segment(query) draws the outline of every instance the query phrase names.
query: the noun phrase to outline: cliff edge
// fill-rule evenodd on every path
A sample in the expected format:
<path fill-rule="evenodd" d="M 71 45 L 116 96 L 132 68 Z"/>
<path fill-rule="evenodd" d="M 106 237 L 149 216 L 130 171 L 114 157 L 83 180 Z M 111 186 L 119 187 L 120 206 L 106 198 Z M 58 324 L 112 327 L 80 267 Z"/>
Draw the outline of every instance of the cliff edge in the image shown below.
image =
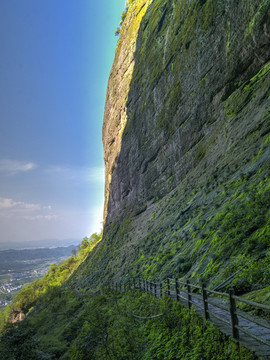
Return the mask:
<path fill-rule="evenodd" d="M 90 260 L 83 268 L 92 284 L 125 275 L 133 276 L 162 277 L 169 275 L 192 278 L 197 282 L 203 273 L 209 284 L 217 284 L 228 273 L 242 266 L 245 258 L 255 259 L 259 256 L 269 262 L 269 222 L 268 218 L 269 194 L 269 150 L 270 26 L 270 0 L 180 0 L 138 0 L 131 3 L 122 27 L 109 80 L 104 117 L 103 137 L 106 174 L 104 218 L 105 222 L 103 242 L 95 259 Z"/>

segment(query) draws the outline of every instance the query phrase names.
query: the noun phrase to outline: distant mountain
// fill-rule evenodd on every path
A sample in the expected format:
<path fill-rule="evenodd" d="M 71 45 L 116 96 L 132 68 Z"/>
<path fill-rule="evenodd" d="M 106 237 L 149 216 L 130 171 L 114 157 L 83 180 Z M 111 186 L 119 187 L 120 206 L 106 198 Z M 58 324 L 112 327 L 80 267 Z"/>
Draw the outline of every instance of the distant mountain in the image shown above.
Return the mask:
<path fill-rule="evenodd" d="M 17 241 L 13 242 L 1 242 L 0 240 L 0 251 L 2 251 L 12 249 L 20 250 L 25 249 L 49 248 L 64 247 L 75 245 L 75 246 L 79 245 L 81 240 L 77 239 L 46 239 L 44 240 L 35 241 L 21 242 Z"/>
<path fill-rule="evenodd" d="M 13 261 L 34 260 L 39 259 L 50 259 L 62 257 L 67 257 L 71 255 L 72 251 L 77 246 L 72 245 L 68 247 L 46 248 L 33 249 L 15 250 L 10 250 L 0 251 L 0 263 L 8 262 Z"/>
<path fill-rule="evenodd" d="M 36 264 L 50 263 L 57 262 L 62 259 L 69 257 L 72 253 L 72 250 L 76 248 L 75 244 L 67 247 L 47 248 L 32 249 L 16 250 L 8 250 L 0 251 L 0 274 L 5 272 L 9 270 L 14 271 L 21 271 L 30 270 L 36 267 Z"/>

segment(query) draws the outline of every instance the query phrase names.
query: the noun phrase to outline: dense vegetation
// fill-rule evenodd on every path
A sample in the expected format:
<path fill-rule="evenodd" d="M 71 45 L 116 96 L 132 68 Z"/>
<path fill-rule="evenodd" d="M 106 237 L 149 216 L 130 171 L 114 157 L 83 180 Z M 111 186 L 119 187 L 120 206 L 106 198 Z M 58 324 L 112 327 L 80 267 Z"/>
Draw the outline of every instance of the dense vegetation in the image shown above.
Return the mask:
<path fill-rule="evenodd" d="M 242 347 L 238 347 L 231 341 L 219 332 L 213 325 L 198 317 L 194 310 L 190 312 L 178 303 L 166 297 L 159 300 L 150 295 L 135 290 L 124 293 L 106 290 L 103 294 L 72 288 L 68 279 L 88 255 L 93 256 L 96 246 L 101 239 L 101 235 L 94 234 L 89 238 L 84 238 L 77 252 L 57 266 L 53 264 L 43 279 L 26 285 L 16 296 L 11 306 L 7 308 L 4 314 L 0 313 L 0 327 L 2 334 L 0 341 L 0 354 L 5 360 L 66 359 L 74 360 L 101 359 L 140 359 L 144 360 L 161 359 L 209 359 L 256 360 L 256 356 Z M 23 321 L 15 324 L 6 321 L 17 311 L 28 315 Z"/>
<path fill-rule="evenodd" d="M 105 360 L 115 359 L 119 360 L 136 359 L 144 360 L 187 359 L 206 359 L 256 360 L 255 356 L 244 348 L 238 346 L 229 340 L 211 325 L 200 318 L 192 311 L 190 312 L 174 301 L 164 297 L 161 301 L 148 294 L 143 294 L 138 291 L 133 291 L 125 293 L 113 292 L 91 297 L 78 295 L 72 291 L 64 291 L 60 288 L 56 288 L 48 292 L 39 305 L 18 327 L 11 326 L 7 328 L 0 343 L 0 352 L 6 360 L 44 359 Z"/>
<path fill-rule="evenodd" d="M 223 175 L 219 169 L 209 174 L 205 186 L 201 188 L 194 188 L 184 202 L 179 202 L 183 197 L 181 189 L 171 192 L 170 196 L 158 202 L 152 215 L 144 224 L 144 228 L 148 229 L 148 236 L 136 238 L 136 248 L 132 242 L 132 235 L 136 231 L 131 222 L 136 221 L 136 216 L 129 218 L 121 224 L 115 224 L 108 235 L 108 243 L 113 243 L 113 248 L 100 247 L 99 256 L 89 263 L 85 262 L 72 278 L 81 287 L 85 286 L 84 279 L 85 275 L 89 276 L 91 282 L 96 281 L 95 268 L 104 274 L 101 281 L 109 280 L 118 272 L 133 277 L 143 277 L 147 279 L 164 279 L 168 277 L 176 277 L 183 280 L 189 279 L 194 283 L 198 283 L 202 280 L 206 281 L 208 287 L 213 288 L 223 283 L 226 279 L 231 278 L 228 282 L 224 284 L 223 291 L 227 291 L 229 287 L 233 286 L 237 294 L 241 295 L 251 292 L 255 300 L 269 303 L 269 297 L 261 296 L 264 288 L 269 290 L 270 278 L 269 264 L 270 260 L 270 222 L 269 211 L 270 195 L 269 168 L 259 166 L 262 159 L 268 156 L 269 136 L 265 136 L 262 140 L 262 146 L 257 151 L 244 168 L 230 169 Z"/>
<path fill-rule="evenodd" d="M 222 291 L 233 285 L 237 293 L 256 301 L 270 303 L 269 290 L 270 279 L 269 208 L 270 197 L 269 166 L 269 103 L 269 63 L 261 52 L 260 67 L 255 64 L 248 69 L 255 57 L 249 49 L 267 48 L 260 40 L 266 32 L 269 1 L 237 1 L 238 6 L 215 0 L 193 1 L 153 1 L 151 9 L 146 13 L 146 1 L 127 2 L 117 34 L 123 34 L 118 43 L 115 61 L 123 62 L 120 51 L 126 51 L 128 42 L 136 39 L 136 53 L 131 83 L 125 87 L 123 79 L 128 77 L 128 70 L 111 77 L 111 88 L 115 87 L 115 93 L 108 107 L 108 120 L 112 121 L 112 106 L 121 97 L 126 100 L 119 108 L 116 118 L 124 121 L 123 108 L 128 107 L 126 113 L 130 118 L 123 133 L 119 130 L 122 125 L 113 129 L 121 138 L 121 154 L 133 152 L 132 144 L 138 142 L 134 159 L 134 182 L 133 192 L 137 185 L 137 175 L 141 173 L 142 193 L 149 191 L 148 195 L 130 204 L 123 198 L 123 217 L 115 217 L 111 224 L 105 224 L 105 239 L 95 247 L 100 237 L 84 239 L 78 252 L 59 266 L 52 266 L 43 280 L 27 285 L 19 294 L 0 320 L 2 324 L 15 313 L 28 314 L 21 323 L 7 324 L 3 329 L 0 344 L 0 353 L 6 360 L 21 359 L 140 359 L 144 360 L 157 359 L 240 359 L 249 360 L 257 358 L 242 347 L 238 347 L 211 325 L 166 297 L 160 301 L 140 292 L 96 292 L 113 280 L 127 280 L 133 277 L 162 280 L 169 276 L 198 283 L 203 279 L 210 288 L 223 284 Z M 110 178 L 110 191 L 118 190 L 118 184 L 125 184 L 120 172 L 114 187 Z M 121 170 L 120 153 L 113 164 L 112 171 Z M 124 157 L 123 175 L 133 168 Z M 156 142 L 162 148 L 155 154 L 150 147 Z M 188 132 L 197 137 L 197 142 L 188 140 Z M 207 70 L 208 64 L 220 65 Z M 149 162 L 141 166 L 150 153 Z M 219 82 L 223 69 L 226 76 Z M 118 93 L 116 89 L 123 88 L 128 90 Z M 107 145 L 111 150 L 114 139 Z M 150 131 L 143 126 L 148 122 Z M 215 51 L 211 53 L 208 42 Z M 242 41 L 245 46 L 237 47 Z M 245 310 L 250 310 L 245 303 Z"/>
<path fill-rule="evenodd" d="M 89 253 L 101 239 L 101 235 L 93 234 L 89 238 L 85 237 L 82 241 L 77 252 L 73 250 L 73 255 L 59 264 L 59 265 L 52 264 L 47 273 L 43 278 L 25 285 L 14 298 L 11 304 L 7 306 L 4 312 L 0 312 L 0 333 L 4 326 L 4 325 L 10 317 L 15 314 L 21 314 L 25 315 L 38 303 L 44 301 L 43 298 L 52 293 L 58 288 L 63 285 L 70 276 L 86 258 Z"/>

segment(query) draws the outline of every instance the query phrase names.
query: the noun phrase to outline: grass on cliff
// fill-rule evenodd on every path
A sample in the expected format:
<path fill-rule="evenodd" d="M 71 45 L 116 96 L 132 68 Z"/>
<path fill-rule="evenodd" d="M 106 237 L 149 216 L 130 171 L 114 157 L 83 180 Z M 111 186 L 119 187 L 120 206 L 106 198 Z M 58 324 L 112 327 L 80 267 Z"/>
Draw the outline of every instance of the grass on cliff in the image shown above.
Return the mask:
<path fill-rule="evenodd" d="M 16 321 L 15 315 L 21 313 L 25 315 L 32 310 L 35 305 L 41 301 L 46 294 L 54 293 L 54 290 L 62 286 L 71 275 L 85 259 L 87 256 L 94 248 L 101 239 L 101 234 L 92 234 L 89 238 L 85 237 L 81 243 L 76 254 L 74 254 L 67 259 L 63 261 L 58 265 L 52 264 L 46 274 L 43 278 L 24 285 L 14 298 L 11 304 L 5 308 L 3 312 L 0 311 L 0 335 L 6 323 L 10 320 Z"/>
<path fill-rule="evenodd" d="M 168 298 L 159 300 L 148 294 L 143 294 L 139 291 L 131 291 L 126 293 L 112 292 L 93 297 L 79 296 L 72 291 L 64 292 L 60 289 L 55 289 L 51 293 L 44 296 L 43 303 L 37 308 L 19 325 L 7 328 L 0 342 L 0 353 L 7 360 L 43 359 L 98 360 L 125 360 L 129 359 L 152 360 L 180 359 L 184 360 L 193 359 L 207 359 L 256 360 L 256 356 L 242 347 L 238 346 L 223 335 L 211 324 L 198 317 L 193 310 L 190 312 L 178 303 Z"/>

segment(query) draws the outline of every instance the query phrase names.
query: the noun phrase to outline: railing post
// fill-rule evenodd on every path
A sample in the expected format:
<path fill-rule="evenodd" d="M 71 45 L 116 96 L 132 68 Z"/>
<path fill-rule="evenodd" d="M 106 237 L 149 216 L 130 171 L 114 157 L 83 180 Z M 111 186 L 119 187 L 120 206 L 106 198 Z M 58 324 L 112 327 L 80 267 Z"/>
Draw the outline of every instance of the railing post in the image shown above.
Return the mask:
<path fill-rule="evenodd" d="M 176 297 L 176 301 L 179 301 L 179 286 L 177 278 L 175 278 L 175 285 Z"/>
<path fill-rule="evenodd" d="M 167 293 L 169 297 L 170 295 L 170 281 L 168 277 L 167 282 Z"/>
<path fill-rule="evenodd" d="M 157 290 L 156 283 L 154 283 L 154 296 L 157 297 Z"/>
<path fill-rule="evenodd" d="M 162 298 L 163 293 L 162 282 L 160 282 L 160 298 Z"/>
<path fill-rule="evenodd" d="M 188 296 L 188 308 L 191 309 L 192 303 L 191 289 L 190 285 L 190 281 L 188 279 L 186 282 L 187 286 Z"/>
<path fill-rule="evenodd" d="M 206 320 L 209 320 L 210 316 L 209 315 L 208 309 L 207 294 L 206 287 L 204 282 L 201 283 L 202 287 L 202 293 L 203 299 L 204 309 L 204 313 Z"/>
<path fill-rule="evenodd" d="M 238 325 L 238 318 L 236 312 L 237 308 L 236 307 L 236 302 L 234 298 L 234 289 L 229 289 L 230 303 L 230 310 L 232 325 L 232 334 L 234 339 L 238 341 L 239 339 L 239 332 L 237 327 Z"/>

